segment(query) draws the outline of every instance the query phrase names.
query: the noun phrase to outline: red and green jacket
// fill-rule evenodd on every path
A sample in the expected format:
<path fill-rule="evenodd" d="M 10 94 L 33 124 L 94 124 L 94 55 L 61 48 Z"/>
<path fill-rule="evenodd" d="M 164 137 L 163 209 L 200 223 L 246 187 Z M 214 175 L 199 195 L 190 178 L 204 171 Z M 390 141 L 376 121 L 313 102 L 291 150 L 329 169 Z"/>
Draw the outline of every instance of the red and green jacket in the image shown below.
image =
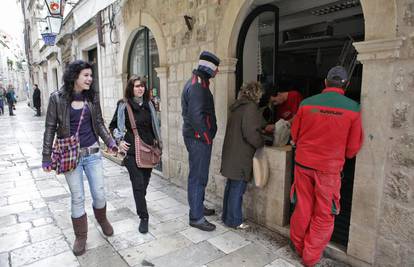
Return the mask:
<path fill-rule="evenodd" d="M 341 172 L 346 158 L 351 158 L 355 156 L 361 147 L 363 140 L 363 134 L 359 104 L 352 100 L 344 96 L 344 89 L 336 88 L 325 88 L 322 93 L 303 100 L 295 117 L 291 128 L 292 140 L 296 146 L 296 152 L 295 161 L 300 165 L 321 171 L 335 173 Z"/>

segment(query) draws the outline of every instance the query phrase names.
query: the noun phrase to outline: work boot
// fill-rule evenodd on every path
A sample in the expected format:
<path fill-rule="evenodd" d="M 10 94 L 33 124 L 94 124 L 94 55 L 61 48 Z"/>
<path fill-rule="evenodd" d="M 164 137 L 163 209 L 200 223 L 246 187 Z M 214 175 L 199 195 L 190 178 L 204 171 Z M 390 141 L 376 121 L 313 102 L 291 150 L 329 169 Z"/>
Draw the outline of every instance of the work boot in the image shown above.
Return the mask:
<path fill-rule="evenodd" d="M 101 208 L 102 209 L 97 209 L 94 207 L 93 206 L 94 214 L 96 219 L 100 225 L 103 232 L 106 236 L 112 236 L 114 232 L 113 229 L 113 228 L 107 219 L 106 214 L 106 204 L 105 207 Z"/>
<path fill-rule="evenodd" d="M 87 217 L 86 212 L 85 214 L 78 218 L 72 218 L 72 222 L 75 235 L 75 240 L 73 246 L 73 252 L 75 256 L 79 256 L 85 253 L 85 248 L 86 244 L 88 227 L 87 224 Z"/>
<path fill-rule="evenodd" d="M 200 223 L 196 223 L 190 222 L 190 226 L 197 228 L 203 231 L 213 231 L 217 228 L 216 227 L 215 225 L 211 223 L 206 220 L 204 220 L 204 221 Z"/>
<path fill-rule="evenodd" d="M 141 220 L 139 226 L 139 232 L 144 234 L 148 232 L 148 218 L 144 218 L 142 219 Z"/>

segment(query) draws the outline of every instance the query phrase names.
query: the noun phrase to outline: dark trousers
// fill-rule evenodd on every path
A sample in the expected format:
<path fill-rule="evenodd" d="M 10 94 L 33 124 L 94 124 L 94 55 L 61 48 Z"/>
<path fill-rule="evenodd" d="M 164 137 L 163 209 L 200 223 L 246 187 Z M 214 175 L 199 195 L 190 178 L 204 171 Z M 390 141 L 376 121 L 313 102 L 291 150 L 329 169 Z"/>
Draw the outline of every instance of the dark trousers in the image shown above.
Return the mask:
<path fill-rule="evenodd" d="M 243 220 L 242 211 L 242 207 L 243 195 L 245 191 L 247 186 L 247 182 L 242 180 L 235 180 L 227 179 L 227 181 L 224 193 L 223 202 L 223 207 L 222 220 L 227 226 L 231 227 L 235 227 L 242 224 Z"/>
<path fill-rule="evenodd" d="M 40 106 L 34 108 L 36 108 L 36 116 L 41 116 L 41 111 Z"/>
<path fill-rule="evenodd" d="M 124 163 L 129 173 L 132 185 L 133 193 L 135 201 L 137 214 L 141 218 L 139 219 L 149 218 L 147 207 L 146 200 L 145 198 L 152 170 L 151 168 L 139 168 L 135 161 L 135 157 L 131 155 L 127 155 L 124 160 Z"/>
<path fill-rule="evenodd" d="M 13 103 L 8 103 L 9 113 L 9 115 L 13 115 Z"/>
<path fill-rule="evenodd" d="M 190 222 L 197 223 L 201 223 L 205 220 L 204 215 L 204 204 L 205 188 L 208 182 L 209 167 L 210 163 L 212 149 L 212 145 L 204 143 L 194 138 L 184 137 L 184 141 L 189 155 L 189 165 L 188 188 L 188 202 L 190 207 L 190 211 L 189 216 Z"/>

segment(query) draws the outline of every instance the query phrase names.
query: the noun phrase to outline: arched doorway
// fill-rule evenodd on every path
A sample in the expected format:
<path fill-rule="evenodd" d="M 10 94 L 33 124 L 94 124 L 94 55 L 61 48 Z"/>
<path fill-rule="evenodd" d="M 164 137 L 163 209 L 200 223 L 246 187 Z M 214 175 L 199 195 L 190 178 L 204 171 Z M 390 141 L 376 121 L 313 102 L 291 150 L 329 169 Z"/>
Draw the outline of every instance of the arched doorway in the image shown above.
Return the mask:
<path fill-rule="evenodd" d="M 128 54 L 127 73 L 128 78 L 133 75 L 136 75 L 144 78 L 147 82 L 147 87 L 150 93 L 150 97 L 158 114 L 159 122 L 161 126 L 161 104 L 160 81 L 156 69 L 160 67 L 159 53 L 155 38 L 152 32 L 146 27 L 140 27 L 133 38 Z M 162 171 L 162 161 L 155 169 Z"/>
<path fill-rule="evenodd" d="M 153 100 L 157 101 L 160 100 L 159 89 L 160 85 L 160 81 L 155 70 L 155 69 L 159 67 L 159 56 L 157 44 L 154 36 L 150 30 L 146 27 L 141 27 L 135 35 L 130 48 L 128 60 L 128 75 L 130 76 L 134 74 L 143 77 L 147 80 L 147 85 L 153 97 Z"/>
<path fill-rule="evenodd" d="M 351 43 L 364 40 L 364 19 L 361 5 L 358 0 L 353 1 L 343 0 L 313 1 L 304 5 L 302 0 L 284 1 L 265 1 L 257 0 L 251 2 L 252 7 L 242 23 L 237 40 L 236 53 L 237 62 L 236 69 L 236 94 L 242 83 L 254 80 L 261 81 L 267 97 L 274 91 L 281 89 L 287 91 L 294 90 L 298 91 L 305 97 L 320 93 L 324 88 L 324 79 L 328 69 L 336 65 L 344 65 L 352 77 L 351 84 L 347 91 L 347 96 L 359 102 L 361 93 L 362 67 L 356 60 L 357 54 Z M 348 244 L 351 215 L 353 184 L 355 169 L 355 159 L 347 161 L 344 168 L 341 191 L 341 212 L 335 221 L 335 228 L 331 241 L 336 243 L 346 248 Z M 268 103 L 265 98 L 262 104 Z"/>

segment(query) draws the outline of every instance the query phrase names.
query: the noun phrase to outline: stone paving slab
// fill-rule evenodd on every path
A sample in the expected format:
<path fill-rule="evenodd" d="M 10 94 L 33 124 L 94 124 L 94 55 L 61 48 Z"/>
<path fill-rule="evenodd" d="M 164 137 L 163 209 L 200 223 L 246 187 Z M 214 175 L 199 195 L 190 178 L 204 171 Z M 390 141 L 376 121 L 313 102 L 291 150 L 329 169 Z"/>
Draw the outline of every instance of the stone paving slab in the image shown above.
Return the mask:
<path fill-rule="evenodd" d="M 205 264 L 221 257 L 225 254 L 210 244 L 205 241 L 192 246 L 191 246 L 178 250 L 156 259 L 152 262 L 155 266 L 176 267 L 174 266 L 186 267 L 201 266 Z"/>
<path fill-rule="evenodd" d="M 88 236 L 86 246 L 86 250 L 88 250 L 96 248 L 100 246 L 107 245 L 108 243 L 104 237 L 94 224 L 89 224 L 88 227 Z M 74 233 L 72 228 L 70 228 L 62 231 L 68 243 L 72 245 L 75 239 Z"/>
<path fill-rule="evenodd" d="M 62 236 L 62 232 L 61 229 L 54 225 L 48 224 L 50 225 L 46 225 L 34 228 L 29 230 L 30 237 L 32 242 L 38 242 L 57 237 Z"/>
<path fill-rule="evenodd" d="M 71 203 L 69 188 L 63 175 L 57 175 L 53 172 L 45 173 L 41 168 L 41 155 L 44 117 L 34 118 L 31 110 L 24 105 L 19 105 L 17 118 L 0 117 L 0 129 L 3 139 L 0 140 L 0 267 L 33 266 L 39 267 L 60 266 L 102 267 L 135 266 L 195 266 L 233 266 L 284 267 L 301 266 L 299 257 L 287 246 L 287 238 L 253 224 L 248 230 L 235 230 L 222 225 L 220 217 L 220 210 L 213 216 L 207 218 L 218 226 L 214 232 L 203 232 L 188 225 L 188 214 L 187 195 L 185 190 L 174 185 L 153 173 L 147 192 L 147 202 L 150 218 L 149 233 L 144 235 L 138 232 L 139 219 L 134 209 L 136 209 L 129 176 L 125 168 L 105 159 L 103 164 L 108 216 L 114 228 L 114 234 L 111 238 L 104 236 L 93 214 L 91 197 L 88 180 L 84 176 L 85 196 L 85 209 L 88 215 L 88 236 L 85 254 L 76 258 L 71 251 L 74 238 L 70 215 Z M 322 267 L 346 267 L 335 261 L 324 258 L 321 262 Z M 208 207 L 214 206 L 207 202 Z"/>
<path fill-rule="evenodd" d="M 265 266 L 266 267 L 296 267 L 292 264 L 291 264 L 283 259 L 279 259 L 281 258 L 277 259 L 271 263 Z"/>
<path fill-rule="evenodd" d="M 140 266 L 143 260 L 150 262 L 154 259 L 175 251 L 179 249 L 185 248 L 193 244 L 192 242 L 183 236 L 177 233 L 171 235 L 162 237 L 136 247 L 132 247 L 127 249 L 121 250 L 119 252 L 125 260 L 130 266 Z"/>
<path fill-rule="evenodd" d="M 84 255 L 78 257 L 78 260 L 81 266 L 85 266 L 114 267 L 127 267 L 128 265 L 114 249 L 109 245 L 104 245 L 87 251 Z"/>
<path fill-rule="evenodd" d="M 8 253 L 0 253 L 0 266 L 3 267 L 9 266 L 9 262 Z"/>
<path fill-rule="evenodd" d="M 198 243 L 215 237 L 229 231 L 229 229 L 214 221 L 211 222 L 216 225 L 216 230 L 211 232 L 201 231 L 196 228 L 191 227 L 185 230 L 180 232 L 181 234 L 190 240 L 194 243 Z"/>
<path fill-rule="evenodd" d="M 250 241 L 242 237 L 238 234 L 231 231 L 229 231 L 224 233 L 210 239 L 207 241 L 209 242 L 216 247 L 225 253 L 228 254 L 241 248 L 251 243 Z"/>
<path fill-rule="evenodd" d="M 30 244 L 29 236 L 27 232 L 23 231 L 24 232 L 20 232 L 8 234 L 1 237 L 0 238 L 0 252 L 4 252 L 8 251 L 25 246 L 26 245 Z"/>
<path fill-rule="evenodd" d="M 64 236 L 39 242 L 11 251 L 11 262 L 12 266 L 21 266 L 35 262 L 41 259 L 44 259 L 48 257 L 56 255 L 69 250 L 68 244 L 63 237 Z"/>
<path fill-rule="evenodd" d="M 225 256 L 218 259 L 207 264 L 208 267 L 223 267 L 244 266 L 248 267 L 249 266 L 263 266 L 273 261 L 277 256 L 273 252 L 269 250 L 265 247 L 259 244 L 253 243 L 236 250 Z"/>
<path fill-rule="evenodd" d="M 40 260 L 31 264 L 25 265 L 27 267 L 55 267 L 59 266 L 70 267 L 76 267 L 80 266 L 80 265 L 76 257 L 71 251 L 68 251 L 42 260 Z"/>

